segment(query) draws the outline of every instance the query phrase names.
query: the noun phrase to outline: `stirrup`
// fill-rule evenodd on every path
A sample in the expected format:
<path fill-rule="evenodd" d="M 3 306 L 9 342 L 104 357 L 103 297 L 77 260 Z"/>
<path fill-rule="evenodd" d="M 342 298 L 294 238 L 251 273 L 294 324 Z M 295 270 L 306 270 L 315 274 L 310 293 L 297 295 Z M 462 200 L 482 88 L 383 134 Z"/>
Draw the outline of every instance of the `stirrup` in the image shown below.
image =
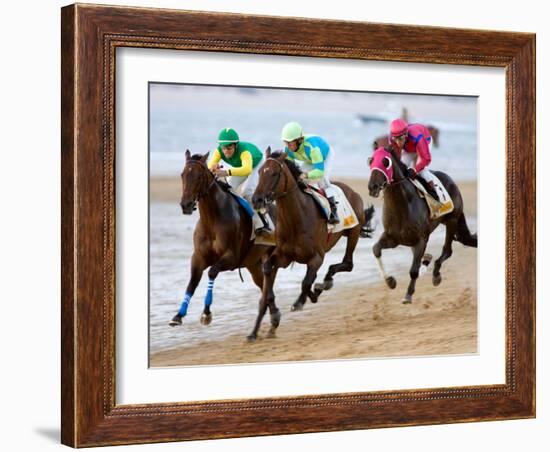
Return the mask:
<path fill-rule="evenodd" d="M 272 233 L 272 230 L 267 226 L 263 226 L 256 229 L 255 230 L 255 234 L 258 235 L 268 235 Z"/>
<path fill-rule="evenodd" d="M 335 225 L 340 223 L 340 220 L 336 212 L 332 213 L 332 211 L 327 222 L 330 224 Z"/>

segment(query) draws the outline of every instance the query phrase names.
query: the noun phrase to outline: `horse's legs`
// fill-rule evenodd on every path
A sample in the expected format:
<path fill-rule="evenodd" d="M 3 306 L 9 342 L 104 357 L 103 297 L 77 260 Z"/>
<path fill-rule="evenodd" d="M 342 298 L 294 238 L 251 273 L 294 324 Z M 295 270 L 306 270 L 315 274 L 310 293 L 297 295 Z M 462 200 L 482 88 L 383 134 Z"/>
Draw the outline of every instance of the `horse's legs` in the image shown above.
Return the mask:
<path fill-rule="evenodd" d="M 446 233 L 445 240 L 441 255 L 435 262 L 432 278 L 433 285 L 436 286 L 440 284 L 442 279 L 440 272 L 440 269 L 444 261 L 451 257 L 452 253 L 452 243 L 456 233 L 458 225 L 456 220 L 452 219 L 446 223 Z"/>
<path fill-rule="evenodd" d="M 315 254 L 315 255 L 307 264 L 307 271 L 305 276 L 302 282 L 302 290 L 298 298 L 292 306 L 291 309 L 293 311 L 297 311 L 302 310 L 308 296 L 313 304 L 317 302 L 317 295 L 311 291 L 311 287 L 316 279 L 318 270 L 322 266 L 323 258 L 319 254 Z"/>
<path fill-rule="evenodd" d="M 405 296 L 402 301 L 405 305 L 406 304 L 412 303 L 412 295 L 414 294 L 416 282 L 419 274 L 420 265 L 421 265 L 423 256 L 427 245 L 427 240 L 421 239 L 413 248 L 413 261 L 409 272 L 411 280 L 408 287 L 407 292 Z"/>
<path fill-rule="evenodd" d="M 169 323 L 170 326 L 182 325 L 182 319 L 187 313 L 188 306 L 195 291 L 202 277 L 202 275 L 206 267 L 206 265 L 202 257 L 194 253 L 191 259 L 191 277 L 186 289 L 185 297 L 181 304 L 179 311 L 172 319 Z"/>
<path fill-rule="evenodd" d="M 341 272 L 351 272 L 353 269 L 353 254 L 360 236 L 360 229 L 358 226 L 356 231 L 355 228 L 347 238 L 346 250 L 342 263 L 330 265 L 327 274 L 325 275 L 323 283 L 319 283 L 315 285 L 314 292 L 317 297 L 321 294 L 323 290 L 330 290 L 333 286 L 333 278 L 336 273 Z"/>
<path fill-rule="evenodd" d="M 262 295 L 259 304 L 259 309 L 254 328 L 247 338 L 250 341 L 255 340 L 263 318 L 269 305 L 272 317 L 274 313 L 273 309 L 275 297 L 273 290 L 274 281 L 279 267 L 276 252 L 274 252 L 263 265 L 263 274 Z M 272 324 L 272 329 L 274 330 Z"/>
<path fill-rule="evenodd" d="M 210 267 L 208 274 L 209 279 L 208 281 L 207 292 L 204 299 L 204 308 L 200 320 L 201 324 L 208 325 L 212 322 L 212 316 L 210 308 L 213 301 L 213 288 L 215 280 L 220 272 L 230 269 L 235 260 L 232 253 L 228 252 L 221 257 L 217 262 Z"/>
<path fill-rule="evenodd" d="M 377 260 L 378 265 L 382 276 L 389 288 L 394 289 L 396 286 L 396 281 L 394 277 L 387 275 L 384 267 L 382 262 L 381 255 L 382 249 L 395 248 L 398 244 L 395 240 L 391 238 L 384 231 L 383 233 L 378 241 L 373 247 L 373 253 Z"/>
<path fill-rule="evenodd" d="M 271 327 L 269 333 L 269 337 L 274 337 L 276 328 L 279 326 L 281 315 L 279 310 L 275 304 L 274 299 L 268 306 L 270 313 Z M 257 262 L 248 266 L 247 267 L 256 285 L 262 290 L 263 282 L 263 278 L 262 265 L 261 261 L 257 261 Z"/>

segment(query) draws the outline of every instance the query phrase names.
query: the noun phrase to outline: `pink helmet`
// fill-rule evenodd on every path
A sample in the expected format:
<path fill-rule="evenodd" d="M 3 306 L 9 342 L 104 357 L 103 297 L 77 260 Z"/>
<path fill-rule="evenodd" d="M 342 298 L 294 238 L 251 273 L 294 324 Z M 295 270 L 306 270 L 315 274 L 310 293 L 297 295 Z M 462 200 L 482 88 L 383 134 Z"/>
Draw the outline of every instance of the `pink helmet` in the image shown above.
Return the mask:
<path fill-rule="evenodd" d="M 407 131 L 408 125 L 406 121 L 402 119 L 396 119 L 391 122 L 390 127 L 390 132 L 392 137 L 396 137 L 405 134 Z"/>

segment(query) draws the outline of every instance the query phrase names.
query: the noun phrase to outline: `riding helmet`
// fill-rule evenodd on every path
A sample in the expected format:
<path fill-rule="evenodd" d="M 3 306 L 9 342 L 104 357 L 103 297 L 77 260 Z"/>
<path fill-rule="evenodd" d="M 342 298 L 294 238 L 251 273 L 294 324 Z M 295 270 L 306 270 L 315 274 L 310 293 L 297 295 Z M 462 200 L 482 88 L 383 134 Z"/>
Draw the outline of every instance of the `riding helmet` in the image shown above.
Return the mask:
<path fill-rule="evenodd" d="M 390 127 L 391 136 L 394 137 L 400 136 L 406 133 L 407 131 L 408 125 L 406 121 L 402 119 L 396 119 L 391 122 Z"/>
<path fill-rule="evenodd" d="M 220 132 L 218 136 L 218 142 L 220 146 L 227 146 L 234 143 L 238 143 L 239 141 L 239 137 L 237 133 L 234 129 L 230 128 L 225 128 L 220 131 Z"/>
<path fill-rule="evenodd" d="M 282 132 L 282 137 L 281 137 L 283 141 L 288 142 L 293 141 L 302 137 L 303 136 L 302 129 L 301 125 L 296 122 L 289 122 L 283 127 Z"/>

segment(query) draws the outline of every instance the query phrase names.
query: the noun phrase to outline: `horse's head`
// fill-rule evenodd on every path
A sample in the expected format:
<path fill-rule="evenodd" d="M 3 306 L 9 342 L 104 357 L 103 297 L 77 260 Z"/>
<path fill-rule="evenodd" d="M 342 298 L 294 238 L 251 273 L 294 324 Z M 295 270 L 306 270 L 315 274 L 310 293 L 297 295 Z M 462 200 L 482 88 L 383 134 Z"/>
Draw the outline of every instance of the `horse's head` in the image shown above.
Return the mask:
<path fill-rule="evenodd" d="M 272 153 L 269 146 L 265 153 L 266 160 L 259 170 L 259 181 L 252 199 L 253 207 L 256 209 L 264 208 L 271 203 L 284 192 L 289 183 L 289 179 L 293 177 L 289 172 L 288 165 L 286 161 L 286 153 L 283 151 L 276 151 Z"/>
<path fill-rule="evenodd" d="M 380 191 L 393 182 L 394 178 L 394 159 L 391 153 L 385 147 L 378 147 L 368 161 L 371 171 L 368 187 L 370 196 L 377 197 L 379 196 Z"/>
<path fill-rule="evenodd" d="M 190 215 L 196 208 L 197 201 L 201 196 L 205 195 L 215 179 L 208 169 L 206 162 L 208 158 L 209 152 L 204 155 L 196 154 L 192 156 L 188 149 L 185 154 L 186 158 L 186 163 L 181 174 L 182 184 L 182 194 L 180 204 L 183 214 Z"/>

